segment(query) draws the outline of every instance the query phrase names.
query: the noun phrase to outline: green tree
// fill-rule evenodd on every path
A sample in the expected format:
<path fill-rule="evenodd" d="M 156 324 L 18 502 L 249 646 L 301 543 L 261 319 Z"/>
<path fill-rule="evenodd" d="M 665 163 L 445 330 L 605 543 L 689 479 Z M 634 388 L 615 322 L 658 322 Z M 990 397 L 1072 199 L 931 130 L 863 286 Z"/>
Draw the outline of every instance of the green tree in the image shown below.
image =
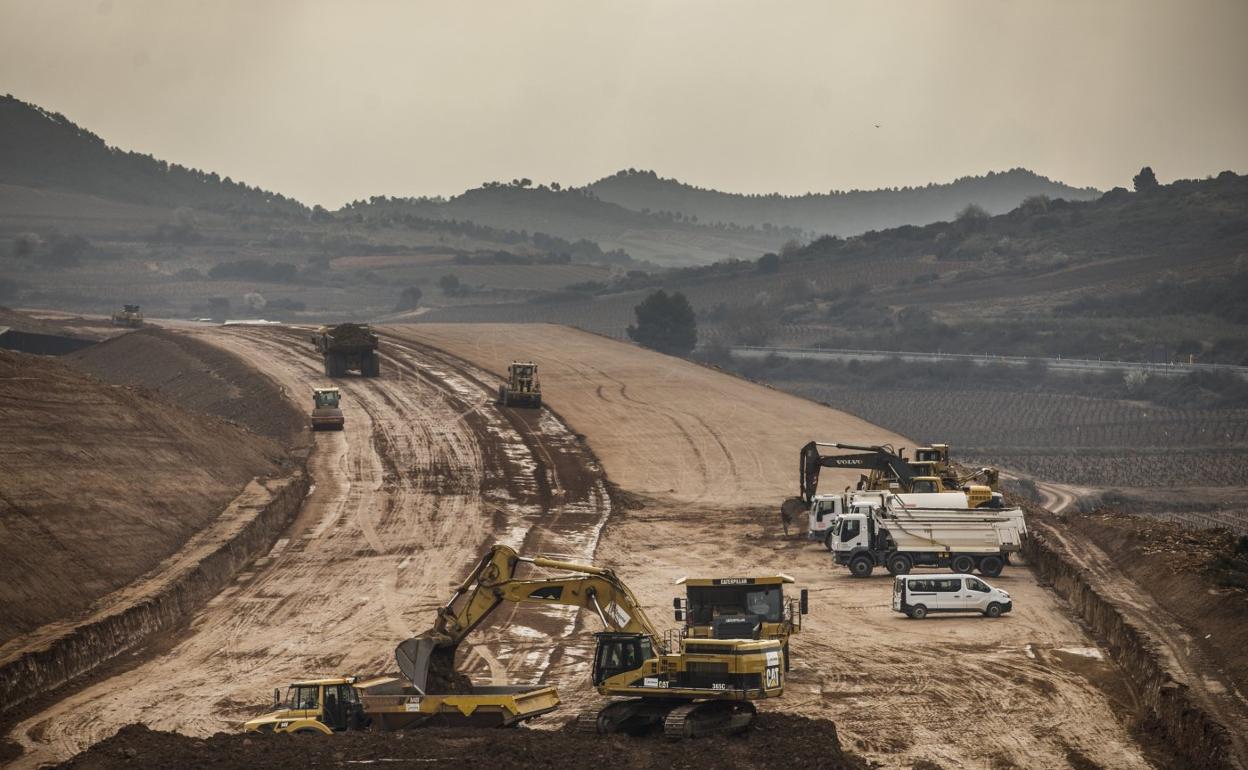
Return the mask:
<path fill-rule="evenodd" d="M 686 355 L 695 348 L 697 340 L 697 326 L 694 312 L 684 293 L 676 292 L 669 295 L 662 289 L 651 294 L 635 308 L 637 323 L 628 327 L 627 331 L 630 338 L 643 346 L 672 355 Z"/>
<path fill-rule="evenodd" d="M 774 253 L 766 253 L 758 259 L 756 268 L 759 273 L 770 274 L 778 272 L 780 268 L 780 256 Z"/>
<path fill-rule="evenodd" d="M 457 275 L 453 274 L 448 274 L 441 277 L 438 282 L 441 289 L 446 296 L 455 296 L 464 293 L 464 287 Z"/>
<path fill-rule="evenodd" d="M 415 286 L 411 286 L 402 290 L 395 307 L 395 311 L 398 312 L 413 310 L 417 308 L 422 297 L 422 292 L 420 288 Z"/>
<path fill-rule="evenodd" d="M 1136 192 L 1143 192 L 1155 189 L 1160 186 L 1154 172 L 1149 166 L 1145 166 L 1140 171 L 1133 179 L 1134 188 Z"/>

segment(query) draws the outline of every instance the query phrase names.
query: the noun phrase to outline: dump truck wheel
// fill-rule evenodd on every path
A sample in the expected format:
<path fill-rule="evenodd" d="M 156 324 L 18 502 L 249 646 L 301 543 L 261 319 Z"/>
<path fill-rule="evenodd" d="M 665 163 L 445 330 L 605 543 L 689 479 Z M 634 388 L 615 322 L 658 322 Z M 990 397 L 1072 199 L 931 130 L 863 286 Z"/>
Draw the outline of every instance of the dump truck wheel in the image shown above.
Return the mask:
<path fill-rule="evenodd" d="M 873 573 L 874 566 L 870 559 L 865 556 L 858 556 L 851 561 L 849 567 L 852 577 L 864 578 L 868 577 Z"/>
<path fill-rule="evenodd" d="M 903 554 L 895 554 L 888 559 L 887 566 L 889 573 L 895 576 L 908 574 L 912 567 L 910 558 Z"/>
<path fill-rule="evenodd" d="M 993 556 L 989 556 L 981 560 L 979 567 L 981 574 L 988 577 L 996 577 L 1000 575 L 1004 566 L 1000 558 Z"/>
<path fill-rule="evenodd" d="M 950 564 L 952 572 L 962 574 L 969 574 L 974 570 L 975 564 L 974 559 L 968 555 L 958 555 L 953 558 Z"/>
<path fill-rule="evenodd" d="M 1002 609 L 1000 604 L 994 602 L 989 604 L 984 613 L 988 618 L 996 618 L 1000 617 Z"/>

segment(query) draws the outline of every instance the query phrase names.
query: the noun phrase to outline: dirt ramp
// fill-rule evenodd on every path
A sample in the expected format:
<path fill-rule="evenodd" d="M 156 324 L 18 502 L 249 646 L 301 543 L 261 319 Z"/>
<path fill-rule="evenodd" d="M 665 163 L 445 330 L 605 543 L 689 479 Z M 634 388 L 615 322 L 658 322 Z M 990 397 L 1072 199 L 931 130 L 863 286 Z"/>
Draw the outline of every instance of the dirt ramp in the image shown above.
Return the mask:
<path fill-rule="evenodd" d="M 283 389 L 263 372 L 248 365 L 235 355 L 190 336 L 156 328 L 149 328 L 111 339 L 67 357 L 68 363 L 109 383 L 150 389 L 183 408 L 216 416 L 239 424 L 253 432 L 288 445 L 304 440 L 306 417 L 284 398 Z M 301 400 L 305 394 L 294 394 Z"/>
<path fill-rule="evenodd" d="M 147 392 L 107 385 L 51 359 L 0 351 L 0 418 L 5 430 L 0 456 L 5 472 L 0 475 L 0 645 L 47 623 L 83 612 L 98 598 L 125 585 L 158 564 L 219 514 L 253 477 L 281 474 L 289 463 L 281 446 L 218 418 L 181 409 Z"/>
<path fill-rule="evenodd" d="M 541 324 L 419 324 L 384 328 L 392 333 L 445 350 L 501 377 L 513 358 L 531 359 L 539 363 L 544 402 L 583 435 L 615 483 L 629 492 L 690 502 L 714 501 L 779 507 L 781 500 L 797 493 L 797 457 L 800 447 L 811 440 L 914 446 L 912 441 L 846 413 L 674 357 L 571 328 Z M 857 473 L 824 472 L 823 488 L 831 492 L 857 480 Z"/>
<path fill-rule="evenodd" d="M 573 731 L 425 729 L 410 733 L 348 734 L 314 738 L 286 735 L 250 736 L 221 733 L 203 740 L 172 733 L 153 731 L 141 725 L 126 726 L 113 737 L 57 767 L 98 770 L 152 766 L 218 769 L 377 766 L 382 767 L 461 768 L 479 766 L 502 770 L 534 768 L 660 770 L 672 768 L 723 768 L 865 770 L 868 763 L 842 750 L 833 722 L 764 712 L 748 735 L 721 740 L 703 740 L 674 743 L 660 738 L 598 737 Z"/>

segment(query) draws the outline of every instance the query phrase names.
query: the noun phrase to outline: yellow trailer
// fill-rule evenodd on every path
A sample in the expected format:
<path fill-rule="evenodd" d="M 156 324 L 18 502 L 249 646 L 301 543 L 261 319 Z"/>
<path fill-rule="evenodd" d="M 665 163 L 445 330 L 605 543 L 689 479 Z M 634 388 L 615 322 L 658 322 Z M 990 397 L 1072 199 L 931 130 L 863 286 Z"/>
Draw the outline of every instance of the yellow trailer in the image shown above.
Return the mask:
<path fill-rule="evenodd" d="M 284 700 L 279 689 L 274 691 L 274 710 L 244 723 L 244 731 L 263 733 L 324 734 L 360 730 L 387 731 L 411 729 L 426 725 L 509 727 L 554 710 L 560 703 L 555 688 L 547 686 L 473 686 L 471 694 L 423 694 L 394 677 L 381 677 L 362 681 L 355 677 L 337 677 L 297 682 L 288 686 Z"/>

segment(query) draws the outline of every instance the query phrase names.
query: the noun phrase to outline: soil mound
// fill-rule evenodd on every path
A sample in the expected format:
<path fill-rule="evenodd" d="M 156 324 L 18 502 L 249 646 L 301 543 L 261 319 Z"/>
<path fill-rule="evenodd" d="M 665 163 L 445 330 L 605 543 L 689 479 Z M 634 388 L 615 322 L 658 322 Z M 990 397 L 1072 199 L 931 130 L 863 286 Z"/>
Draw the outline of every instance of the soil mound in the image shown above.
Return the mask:
<path fill-rule="evenodd" d="M 497 730 L 429 728 L 406 733 L 356 733 L 314 737 L 283 735 L 250 736 L 220 733 L 204 740 L 132 725 L 58 767 L 97 770 L 151 766 L 189 768 L 256 768 L 384 766 L 416 765 L 425 768 L 489 766 L 492 770 L 522 768 L 665 770 L 669 768 L 723 768 L 865 770 L 867 763 L 842 751 L 833 722 L 775 713 L 762 713 L 748 734 L 727 739 L 672 742 L 661 737 L 639 738 L 585 735 L 570 729 L 551 731 L 525 729 Z"/>
<path fill-rule="evenodd" d="M 154 328 L 150 328 L 117 337 L 66 357 L 71 364 L 109 383 L 150 389 L 183 408 L 214 415 L 244 426 L 253 432 L 289 445 L 300 439 L 306 420 L 284 397 L 279 386 L 261 372 L 249 366 L 235 355 L 188 336 Z"/>
<path fill-rule="evenodd" d="M 190 536 L 214 519 L 254 476 L 276 475 L 289 461 L 282 446 L 215 417 L 190 412 L 142 390 L 107 385 L 51 359 L 0 350 L 0 420 L 6 436 L 0 446 L 0 538 L 0 645 L 43 624 L 85 611 L 95 599 L 130 582 L 176 551 Z"/>

